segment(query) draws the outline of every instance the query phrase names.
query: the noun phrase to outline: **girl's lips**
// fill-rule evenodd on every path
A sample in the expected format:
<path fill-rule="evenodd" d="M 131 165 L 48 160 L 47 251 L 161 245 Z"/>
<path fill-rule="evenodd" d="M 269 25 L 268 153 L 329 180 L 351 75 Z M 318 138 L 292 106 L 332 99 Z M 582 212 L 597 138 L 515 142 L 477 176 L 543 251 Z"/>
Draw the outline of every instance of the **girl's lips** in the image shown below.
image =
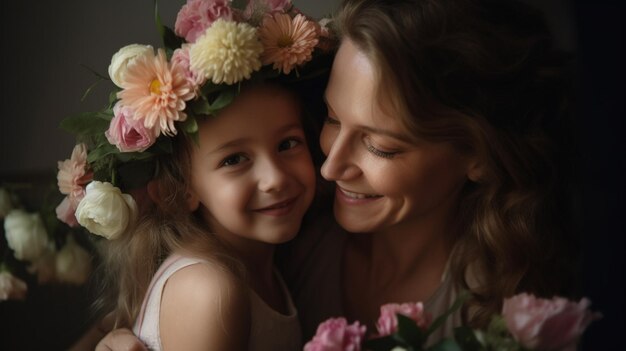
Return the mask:
<path fill-rule="evenodd" d="M 383 197 L 380 195 L 375 195 L 359 193 L 351 192 L 340 187 L 341 186 L 336 186 L 336 198 L 340 200 L 349 204 L 361 204 L 370 203 L 379 199 Z"/>
<path fill-rule="evenodd" d="M 254 211 L 265 215 L 274 216 L 282 216 L 290 213 L 293 208 L 298 196 L 291 198 L 260 209 L 255 209 Z"/>

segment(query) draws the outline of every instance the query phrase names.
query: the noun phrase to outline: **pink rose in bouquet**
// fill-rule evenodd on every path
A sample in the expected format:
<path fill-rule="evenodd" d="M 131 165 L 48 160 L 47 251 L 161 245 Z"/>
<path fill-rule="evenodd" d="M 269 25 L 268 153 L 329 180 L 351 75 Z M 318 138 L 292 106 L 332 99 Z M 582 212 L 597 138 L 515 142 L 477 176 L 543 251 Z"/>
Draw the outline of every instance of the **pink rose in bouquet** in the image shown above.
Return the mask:
<path fill-rule="evenodd" d="M 589 324 L 594 320 L 600 318 L 600 314 L 591 312 L 588 308 L 590 304 L 589 300 L 584 298 L 578 302 L 571 301 L 561 297 L 556 297 L 552 299 L 541 299 L 529 294 L 523 293 L 505 300 L 503 306 L 502 313 L 507 327 L 515 339 L 525 347 L 533 349 L 550 350 L 575 350 L 577 341 Z"/>
<path fill-rule="evenodd" d="M 304 347 L 304 351 L 357 351 L 361 350 L 361 343 L 364 337 L 366 330 L 365 326 L 360 325 L 358 321 L 352 324 L 348 324 L 345 318 L 332 318 L 318 325 L 317 334 Z"/>
<path fill-rule="evenodd" d="M 201 36 L 205 33 L 206 29 L 210 27 L 215 20 L 222 18 L 230 21 L 233 16 L 233 12 L 229 5 L 230 0 L 188 0 L 186 4 L 182 7 L 177 16 L 175 24 L 175 33 L 179 36 L 184 37 L 187 42 L 193 43 Z"/>
<path fill-rule="evenodd" d="M 426 330 L 430 324 L 431 320 L 431 315 L 424 310 L 423 302 L 418 302 L 416 303 L 405 303 L 401 304 L 393 303 L 383 305 L 380 309 L 381 313 L 376 325 L 378 331 L 381 336 L 391 335 L 396 332 L 398 325 L 397 317 L 396 314 L 401 314 L 408 317 L 416 322 L 417 326 L 424 330 Z"/>
<path fill-rule="evenodd" d="M 106 138 L 111 144 L 116 146 L 121 152 L 141 152 L 147 149 L 155 142 L 158 135 L 158 130 L 146 128 L 142 121 L 137 121 L 133 119 L 133 110 L 128 107 L 122 106 L 119 102 L 113 107 L 114 117 L 111 121 L 109 128 L 105 133 Z"/>
<path fill-rule="evenodd" d="M 58 162 L 57 184 L 61 193 L 67 195 L 60 205 L 56 208 L 57 218 L 63 222 L 71 226 L 76 226 L 77 224 L 74 213 L 79 203 L 85 195 L 85 187 L 93 178 L 93 171 L 90 170 L 87 164 L 87 146 L 84 144 L 76 144 L 72 152 L 71 158 Z"/>

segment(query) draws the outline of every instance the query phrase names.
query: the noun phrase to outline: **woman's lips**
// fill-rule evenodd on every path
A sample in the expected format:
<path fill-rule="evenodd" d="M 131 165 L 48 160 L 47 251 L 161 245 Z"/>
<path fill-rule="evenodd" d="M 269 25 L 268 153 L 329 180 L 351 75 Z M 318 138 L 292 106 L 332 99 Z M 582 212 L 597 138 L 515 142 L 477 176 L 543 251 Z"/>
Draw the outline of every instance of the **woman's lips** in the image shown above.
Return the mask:
<path fill-rule="evenodd" d="M 297 198 L 297 196 L 292 198 L 282 201 L 276 203 L 269 206 L 254 210 L 254 211 L 265 215 L 274 216 L 282 216 L 288 214 L 293 208 Z"/>
<path fill-rule="evenodd" d="M 340 200 L 347 203 L 352 204 L 361 204 L 370 203 L 379 199 L 383 197 L 381 195 L 377 195 L 360 193 L 349 191 L 338 186 L 336 188 L 336 197 Z"/>

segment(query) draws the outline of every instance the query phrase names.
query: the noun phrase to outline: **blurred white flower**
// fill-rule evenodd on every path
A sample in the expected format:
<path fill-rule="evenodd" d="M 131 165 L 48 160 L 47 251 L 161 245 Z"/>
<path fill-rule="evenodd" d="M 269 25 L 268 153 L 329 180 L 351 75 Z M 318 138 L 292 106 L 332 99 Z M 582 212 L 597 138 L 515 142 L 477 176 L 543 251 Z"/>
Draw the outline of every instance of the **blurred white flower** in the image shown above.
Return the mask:
<path fill-rule="evenodd" d="M 5 233 L 8 245 L 14 252 L 15 257 L 20 260 L 33 261 L 37 259 L 43 254 L 50 243 L 48 236 L 41 217 L 36 213 L 29 214 L 22 210 L 14 209 L 8 213 L 5 219 L 4 224 Z"/>
<path fill-rule="evenodd" d="M 120 189 L 107 182 L 92 181 L 86 188 L 86 195 L 79 204 L 76 213 L 76 217 L 79 223 L 93 234 L 100 235 L 110 240 L 114 239 L 121 235 L 134 220 L 137 213 L 137 205 L 131 196 L 127 194 L 123 194 Z"/>
<path fill-rule="evenodd" d="M 67 236 L 67 241 L 63 248 L 56 254 L 56 274 L 58 281 L 79 285 L 83 284 L 89 276 L 92 267 L 90 254 L 75 242 L 74 238 L 71 236 Z"/>
<path fill-rule="evenodd" d="M 0 301 L 12 299 L 13 300 L 22 300 L 26 297 L 27 287 L 25 282 L 17 278 L 7 271 L 2 271 L 0 274 Z"/>

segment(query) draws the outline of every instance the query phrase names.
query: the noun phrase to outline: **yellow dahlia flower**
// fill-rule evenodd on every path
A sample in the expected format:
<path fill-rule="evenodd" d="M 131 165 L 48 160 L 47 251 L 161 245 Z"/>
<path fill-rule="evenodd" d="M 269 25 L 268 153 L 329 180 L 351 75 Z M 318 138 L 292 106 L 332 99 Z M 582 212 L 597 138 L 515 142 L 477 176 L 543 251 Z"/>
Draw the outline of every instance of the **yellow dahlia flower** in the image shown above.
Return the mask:
<path fill-rule="evenodd" d="M 204 74 L 205 78 L 216 84 L 224 83 L 231 84 L 250 78 L 251 73 L 260 69 L 261 65 L 260 56 L 263 51 L 263 46 L 259 40 L 255 28 L 245 23 L 238 23 L 218 18 L 190 48 L 190 62 L 192 70 Z"/>

